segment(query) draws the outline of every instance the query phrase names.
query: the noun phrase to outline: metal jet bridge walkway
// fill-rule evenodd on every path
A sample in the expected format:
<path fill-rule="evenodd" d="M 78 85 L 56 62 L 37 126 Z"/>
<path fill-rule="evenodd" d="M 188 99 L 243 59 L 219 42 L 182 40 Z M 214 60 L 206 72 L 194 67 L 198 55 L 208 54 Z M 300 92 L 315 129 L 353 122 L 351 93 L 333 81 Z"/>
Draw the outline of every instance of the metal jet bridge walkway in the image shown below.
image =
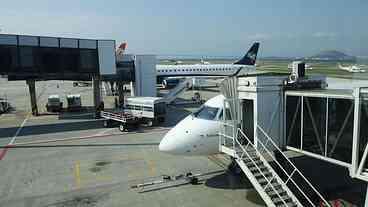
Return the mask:
<path fill-rule="evenodd" d="M 368 88 L 356 88 L 352 90 L 337 90 L 327 89 L 299 90 L 283 87 L 284 77 L 261 76 L 227 79 L 227 83 L 223 83 L 221 91 L 228 96 L 224 103 L 229 112 L 224 113 L 224 119 L 222 128 L 220 132 L 220 151 L 233 157 L 268 206 L 331 206 L 330 204 L 285 154 L 285 150 L 293 151 L 341 166 L 348 168 L 351 177 L 360 179 L 368 182 L 368 163 L 366 162 L 368 154 L 368 123 Z"/>

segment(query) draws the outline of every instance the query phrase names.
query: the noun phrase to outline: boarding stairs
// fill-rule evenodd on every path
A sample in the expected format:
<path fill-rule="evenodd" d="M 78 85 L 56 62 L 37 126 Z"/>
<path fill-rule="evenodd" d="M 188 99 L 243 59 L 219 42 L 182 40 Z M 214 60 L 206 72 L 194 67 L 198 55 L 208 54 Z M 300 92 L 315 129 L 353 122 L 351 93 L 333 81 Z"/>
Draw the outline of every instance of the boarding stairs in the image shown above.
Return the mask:
<path fill-rule="evenodd" d="M 102 90 L 105 96 L 112 96 L 114 95 L 112 91 L 111 84 L 110 86 L 109 82 L 107 82 L 103 81 L 102 84 Z"/>
<path fill-rule="evenodd" d="M 330 207 L 330 205 L 312 185 L 278 147 L 270 137 L 266 134 L 262 128 L 258 127 L 258 130 L 264 135 L 265 139 L 258 142 L 257 147 L 246 135 L 241 129 L 230 130 L 236 136 L 228 136 L 223 130 L 220 134 L 221 151 L 231 155 L 248 178 L 254 187 L 265 202 L 268 207 L 298 207 L 309 206 L 313 207 L 322 206 L 326 206 Z M 280 157 L 276 160 L 275 153 L 270 150 L 279 152 Z"/>
<path fill-rule="evenodd" d="M 181 94 L 192 87 L 193 83 L 192 79 L 190 78 L 188 78 L 183 81 L 182 81 L 175 87 L 168 92 L 164 97 L 166 104 L 170 104 L 171 103 Z"/>

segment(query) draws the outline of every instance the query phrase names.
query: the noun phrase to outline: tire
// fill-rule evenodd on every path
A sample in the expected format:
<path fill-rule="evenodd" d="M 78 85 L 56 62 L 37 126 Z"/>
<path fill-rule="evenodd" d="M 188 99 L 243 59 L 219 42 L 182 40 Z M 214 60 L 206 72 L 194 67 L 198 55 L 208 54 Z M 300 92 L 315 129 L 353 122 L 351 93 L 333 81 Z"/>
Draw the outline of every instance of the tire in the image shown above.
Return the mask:
<path fill-rule="evenodd" d="M 153 120 L 151 119 L 150 118 L 147 122 L 147 126 L 150 127 L 152 127 L 154 124 Z"/>
<path fill-rule="evenodd" d="M 126 126 L 124 124 L 120 124 L 119 126 L 119 130 L 122 132 L 126 131 Z"/>
<path fill-rule="evenodd" d="M 200 93 L 196 92 L 193 97 L 193 100 L 199 103 L 200 103 L 201 99 L 201 97 Z"/>
<path fill-rule="evenodd" d="M 108 120 L 104 120 L 103 122 L 103 126 L 106 128 L 110 127 L 110 121 Z"/>

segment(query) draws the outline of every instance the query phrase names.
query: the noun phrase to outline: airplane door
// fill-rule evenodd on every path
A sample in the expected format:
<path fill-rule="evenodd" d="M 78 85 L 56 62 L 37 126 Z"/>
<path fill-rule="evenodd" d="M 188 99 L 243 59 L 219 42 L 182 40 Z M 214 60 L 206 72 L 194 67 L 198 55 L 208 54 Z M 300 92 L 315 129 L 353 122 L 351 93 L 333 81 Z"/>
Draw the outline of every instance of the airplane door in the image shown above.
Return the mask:
<path fill-rule="evenodd" d="M 250 140 L 254 143 L 254 104 L 253 100 L 242 99 L 242 129 L 243 131 Z"/>

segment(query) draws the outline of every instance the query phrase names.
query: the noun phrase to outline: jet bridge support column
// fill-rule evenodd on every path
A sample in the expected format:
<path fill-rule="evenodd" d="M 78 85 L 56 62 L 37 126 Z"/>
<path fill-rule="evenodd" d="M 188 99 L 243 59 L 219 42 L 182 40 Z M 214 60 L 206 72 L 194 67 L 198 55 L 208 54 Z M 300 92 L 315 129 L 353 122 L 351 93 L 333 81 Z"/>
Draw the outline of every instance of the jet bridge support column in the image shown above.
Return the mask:
<path fill-rule="evenodd" d="M 99 111 L 103 110 L 103 105 L 101 98 L 101 92 L 100 87 L 101 81 L 99 76 L 95 76 L 92 78 L 93 86 L 94 108 L 95 108 L 96 114 L 100 112 Z"/>
<path fill-rule="evenodd" d="M 116 81 L 116 85 L 118 94 L 117 106 L 118 107 L 122 106 L 124 103 L 124 92 L 125 94 L 124 83 L 122 81 L 118 81 L 117 83 Z"/>
<path fill-rule="evenodd" d="M 38 111 L 37 102 L 36 91 L 35 82 L 37 81 L 29 79 L 31 80 L 27 80 L 26 82 L 29 88 L 29 90 L 31 105 L 32 115 L 37 116 L 39 115 Z"/>

